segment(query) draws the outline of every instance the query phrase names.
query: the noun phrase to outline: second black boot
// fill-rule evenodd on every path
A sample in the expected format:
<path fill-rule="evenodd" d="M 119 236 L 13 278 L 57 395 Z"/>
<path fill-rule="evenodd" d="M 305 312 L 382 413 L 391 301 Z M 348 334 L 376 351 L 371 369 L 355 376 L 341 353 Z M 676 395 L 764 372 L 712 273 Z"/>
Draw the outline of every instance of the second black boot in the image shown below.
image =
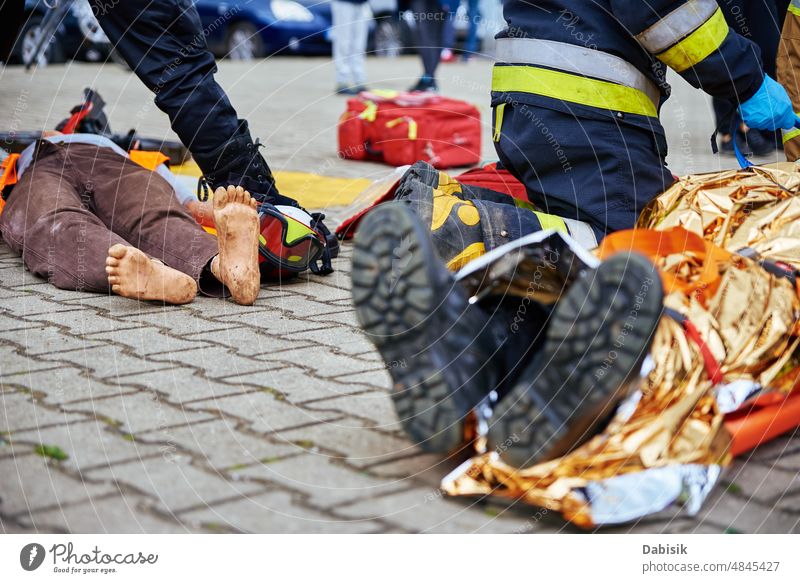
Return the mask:
<path fill-rule="evenodd" d="M 637 379 L 662 313 L 663 293 L 661 279 L 652 263 L 641 255 L 622 253 L 603 262 L 598 268 L 584 271 L 558 301 L 549 322 L 544 343 L 508 392 L 495 407 L 489 426 L 488 442 L 505 462 L 517 467 L 526 467 L 565 454 L 590 438 L 609 416 Z"/>

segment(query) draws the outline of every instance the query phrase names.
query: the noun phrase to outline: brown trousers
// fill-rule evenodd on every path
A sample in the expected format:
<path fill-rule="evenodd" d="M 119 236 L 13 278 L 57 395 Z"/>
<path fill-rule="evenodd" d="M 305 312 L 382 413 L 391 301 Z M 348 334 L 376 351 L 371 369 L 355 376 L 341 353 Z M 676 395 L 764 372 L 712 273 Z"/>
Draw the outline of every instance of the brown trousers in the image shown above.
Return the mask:
<path fill-rule="evenodd" d="M 786 15 L 782 31 L 780 44 L 778 48 L 777 65 L 777 79 L 787 91 L 791 99 L 796 112 L 800 112 L 800 16 L 790 11 Z M 787 160 L 791 162 L 800 159 L 800 135 L 784 142 L 784 149 Z"/>
<path fill-rule="evenodd" d="M 159 175 L 139 166 L 109 149 L 85 144 L 55 144 L 41 140 L 37 144 L 34 160 L 10 194 L 0 220 L 1 236 L 13 250 L 21 254 L 27 269 L 63 289 L 100 292 L 109 292 L 105 264 L 108 248 L 118 243 L 135 247 L 165 264 L 194 278 L 200 287 L 215 287 L 207 281 L 209 261 L 219 252 L 216 238 L 204 231 L 178 201 L 170 185 Z"/>

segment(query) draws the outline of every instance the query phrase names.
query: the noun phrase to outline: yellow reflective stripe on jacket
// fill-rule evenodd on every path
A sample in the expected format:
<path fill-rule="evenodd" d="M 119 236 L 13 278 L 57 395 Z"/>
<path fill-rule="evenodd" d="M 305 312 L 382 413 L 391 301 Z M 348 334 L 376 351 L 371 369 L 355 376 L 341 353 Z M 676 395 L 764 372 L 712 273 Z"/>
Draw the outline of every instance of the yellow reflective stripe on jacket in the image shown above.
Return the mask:
<path fill-rule="evenodd" d="M 668 49 L 703 25 L 720 8 L 715 0 L 689 0 L 666 15 L 644 31 L 636 35 L 636 39 L 650 54 L 658 54 Z"/>
<path fill-rule="evenodd" d="M 677 72 L 682 72 L 700 63 L 718 49 L 724 41 L 728 34 L 729 28 L 721 9 L 717 9 L 713 15 L 700 27 L 684 39 L 666 51 L 655 56 Z"/>
<path fill-rule="evenodd" d="M 800 16 L 800 0 L 792 0 L 792 1 L 788 7 L 788 12 L 789 12 L 797 16 Z"/>
<path fill-rule="evenodd" d="M 657 117 L 657 107 L 644 92 L 625 86 L 562 72 L 530 66 L 494 65 L 492 76 L 492 92 L 517 92 L 528 93 L 592 107 L 654 117 Z"/>
<path fill-rule="evenodd" d="M 795 128 L 790 130 L 782 130 L 782 143 L 784 144 L 791 140 L 792 140 L 800 136 L 800 129 Z"/>
<path fill-rule="evenodd" d="M 566 223 L 561 217 L 554 215 L 545 213 L 538 211 L 534 211 L 534 213 L 538 218 L 543 230 L 548 230 L 553 229 L 564 233 L 569 234 Z"/>

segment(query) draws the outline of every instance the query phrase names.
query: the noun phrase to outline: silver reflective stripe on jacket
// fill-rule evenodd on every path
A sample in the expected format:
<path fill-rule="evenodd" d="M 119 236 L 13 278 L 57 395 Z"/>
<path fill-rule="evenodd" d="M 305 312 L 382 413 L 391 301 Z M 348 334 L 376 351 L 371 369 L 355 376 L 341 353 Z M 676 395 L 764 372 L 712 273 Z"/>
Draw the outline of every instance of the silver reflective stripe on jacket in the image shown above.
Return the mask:
<path fill-rule="evenodd" d="M 605 52 L 558 41 L 524 38 L 502 38 L 496 40 L 496 62 L 542 66 L 580 76 L 603 80 L 636 89 L 646 94 L 651 101 L 658 107 L 661 95 L 657 86 L 634 66 L 623 59 Z"/>
<path fill-rule="evenodd" d="M 688 0 L 685 4 L 674 10 L 640 34 L 636 35 L 637 41 L 650 53 L 655 55 L 664 52 L 704 24 L 720 8 L 716 0 Z"/>
<path fill-rule="evenodd" d="M 577 241 L 580 245 L 589 250 L 596 248 L 599 245 L 594 231 L 588 223 L 567 218 L 562 217 L 570 236 Z"/>

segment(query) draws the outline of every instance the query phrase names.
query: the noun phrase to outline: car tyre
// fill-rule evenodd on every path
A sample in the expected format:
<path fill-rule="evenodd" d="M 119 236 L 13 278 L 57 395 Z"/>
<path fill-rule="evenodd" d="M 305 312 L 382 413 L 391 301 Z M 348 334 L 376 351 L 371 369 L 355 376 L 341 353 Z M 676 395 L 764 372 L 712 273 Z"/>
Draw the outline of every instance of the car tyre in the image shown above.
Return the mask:
<path fill-rule="evenodd" d="M 38 32 L 42 22 L 43 17 L 39 15 L 32 15 L 28 17 L 22 29 L 12 50 L 12 60 L 15 62 L 23 63 L 26 56 L 34 49 Z M 51 63 L 60 63 L 65 61 L 62 47 L 58 37 L 58 33 L 56 33 L 50 42 L 37 64 L 41 67 Z"/>

